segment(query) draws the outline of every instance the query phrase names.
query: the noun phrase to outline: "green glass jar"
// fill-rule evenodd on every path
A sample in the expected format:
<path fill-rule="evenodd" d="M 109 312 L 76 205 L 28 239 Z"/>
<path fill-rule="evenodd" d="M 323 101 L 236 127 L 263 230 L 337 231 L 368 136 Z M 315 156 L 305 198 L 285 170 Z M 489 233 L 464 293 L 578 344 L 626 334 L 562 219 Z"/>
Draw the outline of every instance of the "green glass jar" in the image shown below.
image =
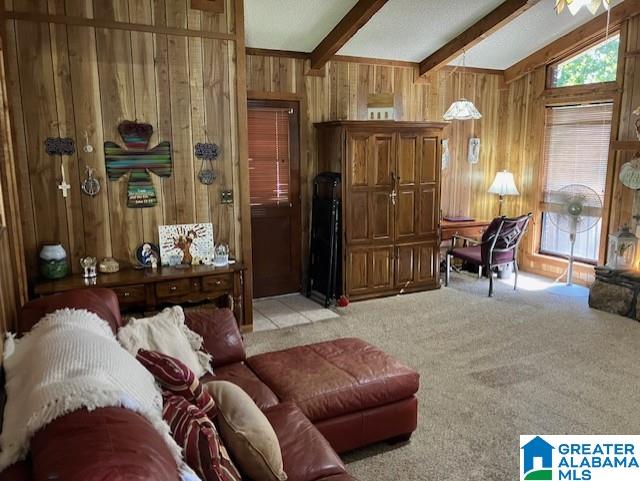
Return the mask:
<path fill-rule="evenodd" d="M 45 279 L 54 280 L 63 278 L 69 274 L 69 268 L 66 251 L 61 244 L 45 244 L 42 248 L 39 255 L 39 259 L 40 273 Z"/>

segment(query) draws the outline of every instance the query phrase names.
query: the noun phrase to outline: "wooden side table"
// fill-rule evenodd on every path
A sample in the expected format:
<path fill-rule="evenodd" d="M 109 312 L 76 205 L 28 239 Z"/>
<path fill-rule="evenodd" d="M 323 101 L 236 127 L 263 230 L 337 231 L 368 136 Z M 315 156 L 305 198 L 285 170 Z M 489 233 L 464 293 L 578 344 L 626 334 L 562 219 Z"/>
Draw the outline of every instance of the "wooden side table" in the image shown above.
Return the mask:
<path fill-rule="evenodd" d="M 156 270 L 148 269 L 141 270 L 125 269 L 113 274 L 99 274 L 97 278 L 88 280 L 77 274 L 60 280 L 37 282 L 34 290 L 36 295 L 43 296 L 86 287 L 99 287 L 110 288 L 116 293 L 123 311 L 134 309 L 154 310 L 163 306 L 205 302 L 226 299 L 226 305 L 232 309 L 240 327 L 244 328 L 243 289 L 245 268 L 240 264 L 233 264 L 223 268 L 208 266 L 193 266 L 186 268 L 160 267 Z"/>

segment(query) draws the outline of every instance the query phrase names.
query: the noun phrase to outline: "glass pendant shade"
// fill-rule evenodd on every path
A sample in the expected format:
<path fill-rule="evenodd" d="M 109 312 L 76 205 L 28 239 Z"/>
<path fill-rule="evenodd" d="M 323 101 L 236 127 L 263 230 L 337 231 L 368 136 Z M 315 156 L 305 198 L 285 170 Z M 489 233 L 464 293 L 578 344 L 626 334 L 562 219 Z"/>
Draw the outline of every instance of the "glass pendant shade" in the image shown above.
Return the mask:
<path fill-rule="evenodd" d="M 610 7 L 610 0 L 556 0 L 556 4 L 555 8 L 558 15 L 564 11 L 565 7 L 569 9 L 570 13 L 575 16 L 583 7 L 587 7 L 593 16 L 596 14 L 602 4 L 607 11 Z"/>
<path fill-rule="evenodd" d="M 448 121 L 459 120 L 476 120 L 482 118 L 482 116 L 478 110 L 472 102 L 463 98 L 454 102 L 443 116 L 444 120 Z"/>

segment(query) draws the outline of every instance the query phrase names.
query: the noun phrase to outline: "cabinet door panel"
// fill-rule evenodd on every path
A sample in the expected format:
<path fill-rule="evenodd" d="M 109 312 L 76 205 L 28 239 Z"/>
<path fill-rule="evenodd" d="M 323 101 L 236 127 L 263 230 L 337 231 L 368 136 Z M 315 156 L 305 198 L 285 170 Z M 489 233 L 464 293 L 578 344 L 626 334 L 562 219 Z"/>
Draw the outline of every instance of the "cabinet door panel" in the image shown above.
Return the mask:
<path fill-rule="evenodd" d="M 366 291 L 369 287 L 369 254 L 368 250 L 351 250 L 347 257 L 347 294 L 356 294 L 361 291 Z"/>
<path fill-rule="evenodd" d="M 420 181 L 422 184 L 429 183 L 434 183 L 438 181 L 440 163 L 438 159 L 438 151 L 437 138 L 427 137 L 422 139 L 422 154 L 420 160 Z"/>
<path fill-rule="evenodd" d="M 349 167 L 348 172 L 349 176 L 348 183 L 349 186 L 369 186 L 368 174 L 369 170 L 369 136 L 365 134 L 350 134 L 347 141 L 348 147 L 348 153 Z"/>
<path fill-rule="evenodd" d="M 399 186 L 411 186 L 416 184 L 417 178 L 417 170 L 419 166 L 417 161 L 419 148 L 419 136 L 416 134 L 400 134 L 398 142 L 398 170 Z"/>
<path fill-rule="evenodd" d="M 369 287 L 373 289 L 389 289 L 393 288 L 393 247 L 383 247 L 372 249 L 370 254 L 371 258 L 369 266 L 370 270 L 369 275 L 370 282 Z"/>
<path fill-rule="evenodd" d="M 437 205 L 437 198 L 436 186 L 427 186 L 420 189 L 420 218 L 419 234 L 425 236 L 431 236 L 436 234 L 438 225 L 439 209 Z"/>
<path fill-rule="evenodd" d="M 439 280 L 439 249 L 435 243 L 421 244 L 419 250 L 418 275 L 417 281 L 421 283 L 436 282 Z"/>
<path fill-rule="evenodd" d="M 370 185 L 374 187 L 379 187 L 392 188 L 392 173 L 394 169 L 393 140 L 393 135 L 385 135 L 379 134 L 373 136 L 373 140 L 374 150 L 372 158 L 373 166 L 372 171 L 373 177 Z"/>
<path fill-rule="evenodd" d="M 347 207 L 349 211 L 349 218 L 353 220 L 345 227 L 349 242 L 367 242 L 369 239 L 369 197 L 367 191 L 362 191 L 360 192 L 351 192 L 350 205 Z"/>
<path fill-rule="evenodd" d="M 405 289 L 418 286 L 430 284 L 436 284 L 439 276 L 439 267 L 438 250 L 436 247 L 436 242 L 430 241 L 431 242 L 406 244 L 398 245 L 396 249 L 395 270 L 396 288 Z"/>
<path fill-rule="evenodd" d="M 397 248 L 396 259 L 396 287 L 402 288 L 410 286 L 416 282 L 417 252 L 416 246 L 412 245 L 400 246 Z"/>
<path fill-rule="evenodd" d="M 386 240 L 391 240 L 393 235 L 393 205 L 389 193 L 382 191 L 374 191 L 372 194 L 371 209 L 369 214 L 370 234 L 370 239 L 375 241 Z"/>
<path fill-rule="evenodd" d="M 415 236 L 417 232 L 416 225 L 417 210 L 418 206 L 416 204 L 416 192 L 413 190 L 402 190 L 398 193 L 396 213 L 396 239 L 402 239 L 408 237 Z"/>

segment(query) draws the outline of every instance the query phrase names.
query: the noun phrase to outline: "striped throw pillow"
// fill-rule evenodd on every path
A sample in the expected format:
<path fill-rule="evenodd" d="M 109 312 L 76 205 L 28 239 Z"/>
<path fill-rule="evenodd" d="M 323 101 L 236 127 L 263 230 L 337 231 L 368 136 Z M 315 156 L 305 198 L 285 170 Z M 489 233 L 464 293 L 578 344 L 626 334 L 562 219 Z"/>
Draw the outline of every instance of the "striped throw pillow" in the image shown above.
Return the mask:
<path fill-rule="evenodd" d="M 204 412 L 181 396 L 166 391 L 164 396 L 163 418 L 169 424 L 173 438 L 183 449 L 184 460 L 196 473 L 204 481 L 240 481 L 241 477 L 237 469 L 231 460 L 226 449 L 223 444 L 213 423 Z"/>
<path fill-rule="evenodd" d="M 215 402 L 211 395 L 205 390 L 193 371 L 192 371 L 182 362 L 170 356 L 154 351 L 148 351 L 141 348 L 137 354 L 136 359 L 149 371 L 164 390 L 180 396 L 204 411 L 204 412 L 210 419 L 214 419 L 218 412 Z"/>

